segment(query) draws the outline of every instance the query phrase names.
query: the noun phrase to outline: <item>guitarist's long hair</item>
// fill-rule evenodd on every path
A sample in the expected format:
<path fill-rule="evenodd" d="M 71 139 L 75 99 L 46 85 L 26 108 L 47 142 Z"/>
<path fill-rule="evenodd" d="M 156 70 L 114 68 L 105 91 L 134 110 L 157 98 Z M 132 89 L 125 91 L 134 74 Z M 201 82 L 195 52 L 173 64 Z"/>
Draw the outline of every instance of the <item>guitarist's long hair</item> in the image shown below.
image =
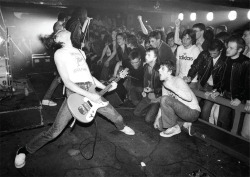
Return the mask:
<path fill-rule="evenodd" d="M 52 34 L 43 36 L 40 35 L 39 38 L 40 42 L 41 41 L 45 48 L 47 53 L 52 57 L 53 57 L 55 52 L 62 47 L 62 44 L 58 43 L 57 43 L 54 41 L 55 35 L 54 31 Z"/>

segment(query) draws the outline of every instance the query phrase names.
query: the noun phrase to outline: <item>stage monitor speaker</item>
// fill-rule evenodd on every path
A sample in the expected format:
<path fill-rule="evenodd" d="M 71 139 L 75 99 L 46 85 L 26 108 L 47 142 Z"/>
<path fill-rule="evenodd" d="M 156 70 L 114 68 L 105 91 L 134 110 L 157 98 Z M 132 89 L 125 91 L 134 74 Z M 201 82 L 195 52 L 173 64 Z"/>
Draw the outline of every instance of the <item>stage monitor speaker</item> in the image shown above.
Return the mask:
<path fill-rule="evenodd" d="M 34 72 L 52 72 L 56 71 L 56 67 L 54 61 L 52 57 L 46 54 L 32 54 L 32 68 Z"/>

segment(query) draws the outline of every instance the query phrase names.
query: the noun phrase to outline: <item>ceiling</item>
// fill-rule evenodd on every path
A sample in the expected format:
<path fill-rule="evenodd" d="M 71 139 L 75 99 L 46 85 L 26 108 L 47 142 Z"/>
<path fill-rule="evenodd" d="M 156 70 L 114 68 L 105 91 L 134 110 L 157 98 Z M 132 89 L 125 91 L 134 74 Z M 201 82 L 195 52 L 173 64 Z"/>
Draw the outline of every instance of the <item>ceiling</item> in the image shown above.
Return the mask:
<path fill-rule="evenodd" d="M 157 4 L 155 3 L 158 1 L 161 7 L 162 6 L 169 4 L 187 4 L 198 3 L 202 5 L 217 5 L 235 7 L 245 8 L 249 9 L 250 7 L 250 0 L 4 0 L 0 0 L 3 4 L 15 3 L 16 4 L 29 4 L 42 5 L 47 6 L 45 5 L 54 6 L 77 6 L 80 4 L 91 7 L 112 8 L 117 5 L 121 7 L 131 7 L 137 5 L 141 5 L 145 6 L 153 4 Z"/>

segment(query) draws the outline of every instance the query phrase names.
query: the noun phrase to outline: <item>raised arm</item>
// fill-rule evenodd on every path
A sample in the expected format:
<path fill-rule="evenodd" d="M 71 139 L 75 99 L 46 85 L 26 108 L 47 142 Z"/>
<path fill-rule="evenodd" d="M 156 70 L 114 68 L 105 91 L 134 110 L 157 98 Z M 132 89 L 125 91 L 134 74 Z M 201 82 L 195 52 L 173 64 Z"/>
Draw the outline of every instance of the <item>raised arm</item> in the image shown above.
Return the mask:
<path fill-rule="evenodd" d="M 181 40 L 179 36 L 180 30 L 180 21 L 178 18 L 175 22 L 175 29 L 174 42 L 179 45 L 183 45 L 182 44 Z"/>
<path fill-rule="evenodd" d="M 141 29 L 144 34 L 147 35 L 149 34 L 147 29 L 144 24 L 142 20 L 142 16 L 138 16 L 138 20 L 140 24 Z"/>

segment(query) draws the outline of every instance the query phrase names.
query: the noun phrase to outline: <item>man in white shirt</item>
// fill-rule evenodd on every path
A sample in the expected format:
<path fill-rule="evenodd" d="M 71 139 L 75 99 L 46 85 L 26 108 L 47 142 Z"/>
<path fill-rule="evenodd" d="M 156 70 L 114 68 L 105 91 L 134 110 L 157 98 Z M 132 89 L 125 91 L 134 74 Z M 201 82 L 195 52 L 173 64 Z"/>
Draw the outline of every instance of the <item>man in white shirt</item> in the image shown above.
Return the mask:
<path fill-rule="evenodd" d="M 182 37 L 182 45 L 177 48 L 177 52 L 176 59 L 177 59 L 176 64 L 176 76 L 178 76 L 184 79 L 187 77 L 188 72 L 195 59 L 197 58 L 200 52 L 200 51 L 196 45 L 195 44 L 195 33 L 192 29 L 188 29 L 184 31 Z M 192 79 L 190 86 L 192 88 L 196 88 L 197 86 L 197 77 L 196 77 Z"/>

